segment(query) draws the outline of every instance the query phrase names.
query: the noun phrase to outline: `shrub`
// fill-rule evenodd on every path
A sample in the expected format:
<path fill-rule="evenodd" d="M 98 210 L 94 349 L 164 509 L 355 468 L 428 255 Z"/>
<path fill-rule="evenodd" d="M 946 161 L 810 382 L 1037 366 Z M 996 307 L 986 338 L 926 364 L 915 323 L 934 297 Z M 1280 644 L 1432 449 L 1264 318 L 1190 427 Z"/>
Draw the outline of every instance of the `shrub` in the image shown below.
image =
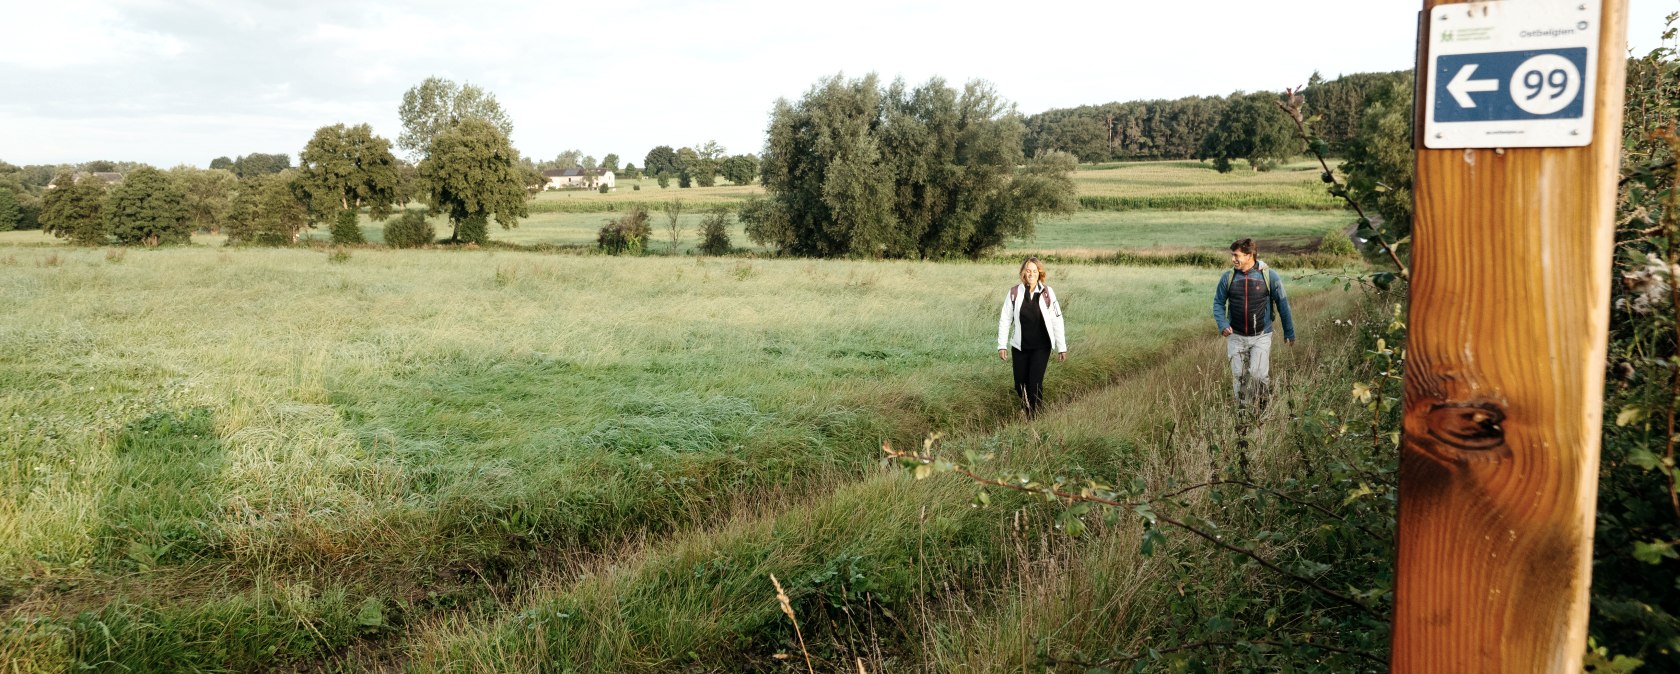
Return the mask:
<path fill-rule="evenodd" d="M 416 248 L 432 243 L 436 235 L 433 226 L 427 221 L 423 212 L 416 210 L 405 210 L 404 214 L 385 226 L 384 239 L 387 245 L 396 248 Z"/>
<path fill-rule="evenodd" d="M 598 189 L 599 193 L 604 194 L 609 193 L 609 188 L 606 184 L 601 184 Z"/>
<path fill-rule="evenodd" d="M 633 191 L 640 191 L 642 186 L 638 183 L 633 185 Z"/>
<path fill-rule="evenodd" d="M 657 182 L 660 188 L 664 189 L 669 186 L 669 175 L 665 173 L 660 173 L 657 177 Z"/>
<path fill-rule="evenodd" d="M 488 216 L 483 215 L 469 217 L 461 221 L 456 229 L 456 239 L 462 243 L 483 245 L 488 242 Z"/>
<path fill-rule="evenodd" d="M 330 230 L 331 241 L 336 245 L 343 245 L 362 244 L 366 242 L 359 226 L 359 218 L 356 210 L 341 210 Z"/>
<path fill-rule="evenodd" d="M 1317 248 L 1317 252 L 1324 254 L 1339 256 L 1352 256 L 1357 252 L 1350 238 L 1342 229 L 1338 228 L 1329 232 L 1322 237 Z"/>
<path fill-rule="evenodd" d="M 702 253 L 708 255 L 723 255 L 729 253 L 732 248 L 728 228 L 731 212 L 726 208 L 717 208 L 706 214 L 703 218 L 700 228 L 702 240 L 699 248 Z"/>
<path fill-rule="evenodd" d="M 609 221 L 598 231 L 598 247 L 608 254 L 617 255 L 627 252 L 633 255 L 639 255 L 644 251 L 651 235 L 650 215 L 644 206 L 638 204 L 633 206 L 621 217 Z"/>

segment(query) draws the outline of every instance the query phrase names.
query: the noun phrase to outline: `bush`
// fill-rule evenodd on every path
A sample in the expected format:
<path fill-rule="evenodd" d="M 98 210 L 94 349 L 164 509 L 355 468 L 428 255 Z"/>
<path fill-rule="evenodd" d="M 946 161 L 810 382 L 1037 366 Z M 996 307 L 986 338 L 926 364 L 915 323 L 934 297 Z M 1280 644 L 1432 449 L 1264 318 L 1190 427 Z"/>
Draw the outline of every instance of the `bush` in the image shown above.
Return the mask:
<path fill-rule="evenodd" d="M 726 208 L 717 208 L 704 216 L 700 228 L 702 240 L 699 248 L 702 253 L 708 255 L 724 255 L 729 253 L 732 248 L 728 228 L 731 212 Z"/>
<path fill-rule="evenodd" d="M 609 255 L 617 255 L 627 252 L 633 255 L 639 255 L 644 251 L 651 236 L 650 215 L 644 206 L 638 204 L 633 206 L 621 217 L 609 221 L 598 231 L 598 247 Z"/>
<path fill-rule="evenodd" d="M 633 185 L 633 191 L 640 191 L 642 186 L 638 183 Z"/>
<path fill-rule="evenodd" d="M 331 241 L 336 245 L 343 245 L 364 244 L 366 241 L 360 229 L 358 213 L 354 210 L 343 210 L 338 215 L 330 230 Z"/>
<path fill-rule="evenodd" d="M 404 214 L 384 227 L 384 238 L 387 245 L 396 248 L 416 248 L 432 243 L 435 238 L 435 231 L 431 224 L 427 221 L 423 212 L 416 210 L 405 210 Z"/>
<path fill-rule="evenodd" d="M 657 182 L 660 188 L 664 189 L 669 186 L 669 175 L 665 173 L 660 173 L 657 177 Z"/>
<path fill-rule="evenodd" d="M 1339 256 L 1353 256 L 1357 252 L 1351 240 L 1343 230 L 1339 228 L 1329 232 L 1322 237 L 1317 248 L 1317 252 L 1324 254 Z"/>
<path fill-rule="evenodd" d="M 456 229 L 456 240 L 462 243 L 468 243 L 482 245 L 488 243 L 488 216 L 481 215 L 469 217 L 459 223 Z"/>
<path fill-rule="evenodd" d="M 609 188 L 606 184 L 601 184 L 598 189 L 599 193 L 604 194 L 609 194 Z"/>

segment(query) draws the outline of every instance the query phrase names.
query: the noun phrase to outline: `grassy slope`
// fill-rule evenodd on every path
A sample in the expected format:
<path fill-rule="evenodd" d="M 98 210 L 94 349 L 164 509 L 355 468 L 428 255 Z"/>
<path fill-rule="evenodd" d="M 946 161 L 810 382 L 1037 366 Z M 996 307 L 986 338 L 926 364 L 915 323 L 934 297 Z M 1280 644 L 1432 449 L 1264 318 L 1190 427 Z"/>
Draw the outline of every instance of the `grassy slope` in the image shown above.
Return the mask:
<path fill-rule="evenodd" d="M 689 534 L 594 569 L 580 578 L 559 577 L 538 585 L 492 614 L 425 623 L 408 636 L 412 667 L 419 671 L 487 671 L 552 667 L 588 671 L 777 671 L 775 653 L 799 653 L 798 642 L 775 604 L 769 577 L 775 575 L 791 597 L 820 671 L 849 671 L 860 658 L 874 671 L 1018 671 L 1034 662 L 1038 638 L 1065 650 L 1123 647 L 1139 643 L 1159 618 L 1158 603 L 1171 563 L 1139 557 L 1137 522 L 1097 527 L 1089 538 L 1075 543 L 1050 532 L 1046 517 L 1056 509 L 999 494 L 1000 508 L 974 510 L 974 486 L 950 475 L 920 483 L 889 469 L 838 491 L 832 498 L 742 514 L 722 526 Z M 1019 469 L 1147 480 L 1158 488 L 1172 479 L 1192 483 L 1234 459 L 1226 448 L 1237 444 L 1224 402 L 1225 382 L 1206 373 L 1210 340 L 1195 337 L 1182 344 L 1195 348 L 1122 376 L 1114 385 L 1053 411 L 1041 421 L 949 438 L 941 450 L 954 457 L 966 450 L 1000 453 L 986 469 L 1007 475 Z M 1350 297 L 1338 294 L 1300 303 L 1311 319 L 1303 328 L 1304 346 L 1278 353 L 1280 400 L 1267 424 L 1249 437 L 1255 479 L 1292 470 L 1286 412 L 1345 376 L 1349 332 L 1326 319 L 1350 311 Z M 1231 588 L 1255 592 L 1252 570 L 1232 569 Z"/>

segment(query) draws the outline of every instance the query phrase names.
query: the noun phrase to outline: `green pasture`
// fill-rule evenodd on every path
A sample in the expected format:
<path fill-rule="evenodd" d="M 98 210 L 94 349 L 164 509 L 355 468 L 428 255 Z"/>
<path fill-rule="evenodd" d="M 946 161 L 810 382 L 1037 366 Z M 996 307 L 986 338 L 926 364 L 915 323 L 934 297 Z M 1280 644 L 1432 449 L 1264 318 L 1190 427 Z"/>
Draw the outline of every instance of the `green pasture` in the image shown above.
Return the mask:
<path fill-rule="evenodd" d="M 15 246 L 1 252 L 0 417 L 6 419 L 0 481 L 0 596 L 6 597 L 0 660 L 150 671 L 255 669 L 351 656 L 354 643 L 400 643 L 404 621 L 444 620 L 463 608 L 482 613 L 500 631 L 502 594 L 605 559 L 633 562 L 640 547 L 817 498 L 873 472 L 882 441 L 911 447 L 930 431 L 983 432 L 1015 417 L 1007 369 L 993 351 L 999 302 L 1014 277 L 1013 264 L 541 256 L 514 251 L 356 249 L 344 260 L 321 250 L 189 248 L 120 251 Z M 1051 369 L 1050 399 L 1059 406 L 1194 342 L 1218 371 L 1207 308 L 1214 275 L 1199 269 L 1054 266 L 1051 276 L 1067 307 L 1072 359 Z M 1300 280 L 1291 291 L 1307 300 L 1327 282 Z"/>
<path fill-rule="evenodd" d="M 1231 241 L 1252 237 L 1262 242 L 1261 251 L 1312 249 L 1326 232 L 1351 225 L 1351 215 L 1337 211 L 1173 211 L 1153 210 L 1131 211 L 1101 211 L 1081 210 L 1069 216 L 1051 216 L 1039 221 L 1034 238 L 1010 241 L 1005 250 L 1029 252 L 1053 252 L 1067 255 L 1100 254 L 1120 250 L 1142 253 L 1167 253 L 1202 250 L 1221 253 L 1227 250 Z"/>

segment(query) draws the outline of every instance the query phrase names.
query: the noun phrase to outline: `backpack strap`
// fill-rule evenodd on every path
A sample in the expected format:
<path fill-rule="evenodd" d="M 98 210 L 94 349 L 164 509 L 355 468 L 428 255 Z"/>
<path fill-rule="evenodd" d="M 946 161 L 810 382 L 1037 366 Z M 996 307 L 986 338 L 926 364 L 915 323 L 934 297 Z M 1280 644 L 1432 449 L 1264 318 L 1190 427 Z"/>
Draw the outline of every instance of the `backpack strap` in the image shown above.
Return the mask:
<path fill-rule="evenodd" d="M 1016 304 L 1020 285 L 1012 286 L 1009 292 L 1009 298 L 1011 309 L 1013 310 Z"/>

